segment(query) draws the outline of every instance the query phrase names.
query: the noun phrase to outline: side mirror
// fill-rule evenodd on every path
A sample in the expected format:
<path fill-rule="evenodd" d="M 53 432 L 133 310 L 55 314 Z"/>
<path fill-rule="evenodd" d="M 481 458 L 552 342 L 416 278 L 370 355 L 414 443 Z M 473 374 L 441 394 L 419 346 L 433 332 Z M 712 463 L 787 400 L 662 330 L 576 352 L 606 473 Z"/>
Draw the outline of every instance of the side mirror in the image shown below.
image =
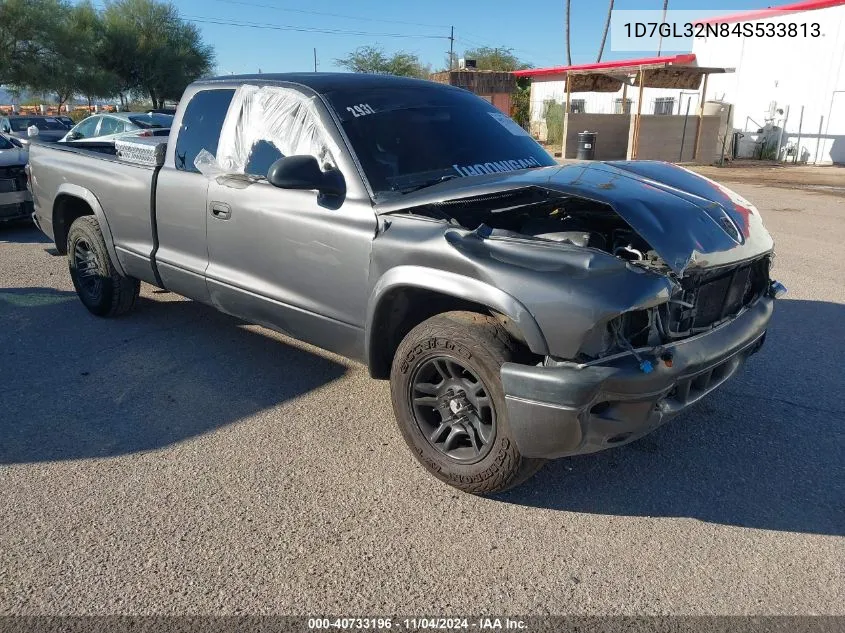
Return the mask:
<path fill-rule="evenodd" d="M 283 189 L 316 190 L 322 194 L 333 195 L 342 195 L 345 191 L 345 184 L 342 176 L 338 170 L 322 171 L 315 157 L 308 155 L 295 155 L 281 158 L 275 161 L 270 167 L 267 174 L 267 179 L 270 184 Z"/>
<path fill-rule="evenodd" d="M 77 140 L 83 137 L 81 133 L 77 131 L 72 131 L 74 132 L 69 133 L 68 138 L 71 140 Z"/>

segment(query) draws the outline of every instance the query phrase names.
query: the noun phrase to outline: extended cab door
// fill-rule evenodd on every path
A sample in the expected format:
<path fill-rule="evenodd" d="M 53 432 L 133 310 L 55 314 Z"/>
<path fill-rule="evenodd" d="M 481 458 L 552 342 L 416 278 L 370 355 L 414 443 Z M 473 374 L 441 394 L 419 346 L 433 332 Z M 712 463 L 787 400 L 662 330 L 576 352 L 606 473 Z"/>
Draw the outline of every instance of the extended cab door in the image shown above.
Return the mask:
<path fill-rule="evenodd" d="M 247 175 L 211 179 L 208 191 L 208 253 L 207 281 L 213 303 L 227 313 L 280 330 L 297 338 L 356 359 L 363 355 L 363 331 L 367 308 L 370 250 L 377 227 L 375 213 L 349 157 L 339 156 L 338 142 L 324 143 L 325 127 L 315 119 L 314 111 L 265 105 L 273 116 L 253 105 L 244 107 L 241 117 L 262 117 L 261 121 L 242 120 L 239 128 L 247 146 L 233 149 L 233 156 L 241 155 L 245 163 L 234 168 Z M 342 171 L 347 184 L 347 194 L 340 204 L 323 201 L 316 191 L 285 190 L 271 186 L 264 178 L 270 165 L 284 153 L 308 153 L 300 143 L 297 150 L 289 149 L 289 138 L 314 134 L 312 145 L 335 148 L 316 157 L 325 166 L 332 164 Z M 276 96 L 265 97 L 263 103 L 272 104 Z"/>
<path fill-rule="evenodd" d="M 156 191 L 155 219 L 158 241 L 155 258 L 162 282 L 167 289 L 199 301 L 209 302 L 209 294 L 205 279 L 205 271 L 208 264 L 208 249 L 206 239 L 206 204 L 209 181 L 194 165 L 195 158 L 204 149 L 212 154 L 216 153 L 223 122 L 235 89 L 224 89 L 204 89 L 186 93 L 182 100 L 188 103 L 174 121 L 174 128 L 178 125 L 178 133 L 174 144 L 171 136 L 164 165 L 159 173 Z"/>

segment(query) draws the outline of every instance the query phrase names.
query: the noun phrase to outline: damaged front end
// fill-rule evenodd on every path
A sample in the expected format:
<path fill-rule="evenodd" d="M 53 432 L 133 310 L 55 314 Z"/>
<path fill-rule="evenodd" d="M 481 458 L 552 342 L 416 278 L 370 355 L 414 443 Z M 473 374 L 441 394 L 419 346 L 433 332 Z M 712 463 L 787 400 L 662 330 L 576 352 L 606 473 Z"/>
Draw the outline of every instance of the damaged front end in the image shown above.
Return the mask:
<path fill-rule="evenodd" d="M 446 221 L 454 229 L 446 230 L 446 241 L 466 257 L 482 264 L 477 271 L 507 292 L 512 277 L 519 279 L 515 294 L 536 317 L 549 342 L 549 356 L 582 363 L 644 347 L 653 348 L 710 330 L 733 318 L 769 291 L 772 242 L 754 206 L 721 185 L 674 165 L 645 161 L 625 163 L 595 163 L 533 170 L 504 176 L 460 179 L 440 185 L 394 209 L 385 204 L 382 213 L 400 213 Z M 514 273 L 500 263 L 521 269 Z M 535 273 L 526 278 L 525 269 Z"/>
<path fill-rule="evenodd" d="M 753 206 L 729 190 L 683 169 L 662 163 L 600 163 L 538 170 L 479 182 L 443 184 L 401 209 L 401 214 L 445 221 L 449 226 L 442 235 L 460 257 L 457 269 L 507 292 L 524 305 L 541 329 L 548 348 L 536 365 L 506 363 L 501 370 L 513 436 L 524 456 L 549 458 L 595 451 L 635 440 L 696 401 L 731 377 L 762 344 L 772 311 L 773 297 L 786 290 L 771 281 L 772 242 Z"/>

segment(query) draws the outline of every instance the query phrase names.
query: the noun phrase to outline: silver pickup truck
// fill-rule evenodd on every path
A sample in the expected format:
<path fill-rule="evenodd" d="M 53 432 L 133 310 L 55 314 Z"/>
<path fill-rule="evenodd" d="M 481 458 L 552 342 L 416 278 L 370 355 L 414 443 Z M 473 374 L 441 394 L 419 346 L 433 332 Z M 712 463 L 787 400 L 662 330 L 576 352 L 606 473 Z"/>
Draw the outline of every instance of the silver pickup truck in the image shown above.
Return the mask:
<path fill-rule="evenodd" d="M 655 162 L 591 162 L 560 166 L 516 124 L 485 101 L 459 88 L 388 76 L 337 74 L 260 75 L 207 79 L 187 87 L 166 145 L 134 141 L 87 148 L 32 145 L 29 173 L 37 224 L 68 257 L 71 277 L 83 304 L 97 316 L 118 316 L 134 307 L 141 280 L 367 364 L 373 378 L 390 380 L 394 412 L 402 433 L 419 462 L 441 480 L 468 492 L 489 494 L 521 483 L 549 459 L 597 451 L 636 440 L 721 385 L 763 344 L 775 297 L 786 290 L 769 276 L 773 244 L 754 205 L 717 183 L 670 164 Z"/>

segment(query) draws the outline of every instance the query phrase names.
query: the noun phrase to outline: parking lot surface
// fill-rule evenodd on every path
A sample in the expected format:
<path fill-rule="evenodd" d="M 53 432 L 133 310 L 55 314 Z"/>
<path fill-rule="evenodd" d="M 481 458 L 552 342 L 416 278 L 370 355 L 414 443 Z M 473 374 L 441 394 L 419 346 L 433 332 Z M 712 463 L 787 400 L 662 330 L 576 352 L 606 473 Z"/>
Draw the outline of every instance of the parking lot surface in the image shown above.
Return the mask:
<path fill-rule="evenodd" d="M 845 197 L 744 184 L 734 187 L 759 207 L 778 247 L 774 275 L 791 290 L 779 304 L 765 345 L 740 375 L 693 410 L 635 444 L 599 454 L 552 462 L 525 486 L 490 499 L 459 493 L 427 475 L 408 453 L 393 419 L 387 384 L 370 380 L 364 367 L 145 285 L 136 312 L 116 320 L 92 317 L 74 296 L 65 262 L 33 227 L 0 228 L 0 614 L 481 614 L 845 614 Z"/>

